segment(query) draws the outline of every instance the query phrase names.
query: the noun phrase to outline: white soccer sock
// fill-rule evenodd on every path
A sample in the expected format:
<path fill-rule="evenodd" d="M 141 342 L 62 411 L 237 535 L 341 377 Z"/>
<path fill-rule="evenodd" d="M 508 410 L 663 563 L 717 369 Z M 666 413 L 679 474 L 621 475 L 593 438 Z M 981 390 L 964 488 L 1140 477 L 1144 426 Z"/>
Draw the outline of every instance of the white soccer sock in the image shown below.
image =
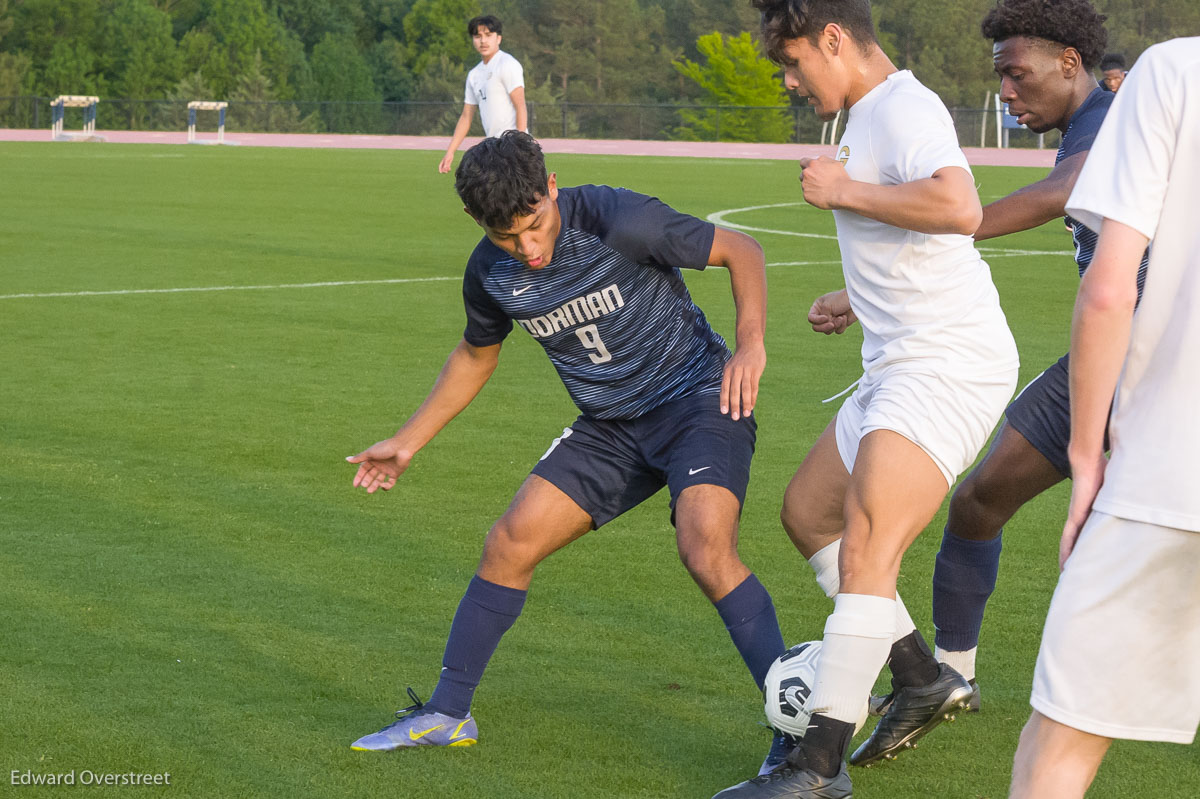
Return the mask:
<path fill-rule="evenodd" d="M 834 599 L 840 591 L 839 558 L 841 540 L 840 538 L 816 552 L 808 561 L 815 573 L 816 580 L 819 586 L 829 598 Z"/>
<path fill-rule="evenodd" d="M 896 616 L 895 600 L 870 595 L 837 594 L 834 611 L 826 622 L 822 649 L 817 668 L 814 688 L 809 704 L 815 713 L 856 725 L 865 714 L 864 710 L 875 681 L 886 662 L 891 645 Z"/>
<path fill-rule="evenodd" d="M 898 593 L 895 598 L 896 602 L 895 627 L 892 639 L 893 643 L 900 640 L 915 631 L 915 625 L 904 603 Z"/>
<path fill-rule="evenodd" d="M 935 658 L 940 662 L 945 663 L 957 671 L 968 680 L 973 680 L 975 675 L 977 647 L 961 651 L 944 650 L 939 647 L 935 647 Z"/>
<path fill-rule="evenodd" d="M 838 564 L 841 542 L 840 538 L 814 554 L 808 561 L 814 571 L 818 585 L 828 597 L 835 598 L 840 592 L 840 580 Z M 901 597 L 896 594 L 896 615 L 893 642 L 897 641 L 912 633 L 916 627 Z"/>

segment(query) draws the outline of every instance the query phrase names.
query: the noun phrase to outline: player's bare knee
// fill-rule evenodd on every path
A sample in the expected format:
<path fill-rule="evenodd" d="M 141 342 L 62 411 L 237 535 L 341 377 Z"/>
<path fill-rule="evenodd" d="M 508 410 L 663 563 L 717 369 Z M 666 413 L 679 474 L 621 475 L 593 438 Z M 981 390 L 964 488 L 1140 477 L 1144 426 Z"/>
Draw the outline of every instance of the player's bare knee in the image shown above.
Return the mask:
<path fill-rule="evenodd" d="M 679 551 L 680 559 L 689 574 L 704 594 L 714 601 L 727 593 L 744 580 L 749 574 L 749 570 L 741 561 L 736 552 L 714 547 L 702 547 L 688 548 L 680 546 Z"/>
<path fill-rule="evenodd" d="M 677 548 L 681 563 L 697 583 L 703 588 L 710 585 L 727 582 L 730 575 L 743 573 L 747 571 L 736 550 L 736 531 L 720 530 L 699 530 L 691 531 L 682 528 L 677 535 Z"/>
<path fill-rule="evenodd" d="M 990 540 L 999 534 L 1000 529 L 1011 515 L 997 501 L 996 491 L 989 484 L 989 476 L 978 470 L 969 475 L 957 488 L 951 498 L 950 502 L 948 526 L 957 537 L 973 540 Z"/>
<path fill-rule="evenodd" d="M 839 525 L 817 517 L 810 511 L 797 507 L 785 496 L 784 503 L 780 513 L 780 520 L 785 531 L 793 543 L 804 557 L 808 558 L 835 539 L 840 532 Z"/>
<path fill-rule="evenodd" d="M 497 521 L 486 536 L 482 560 L 483 565 L 512 571 L 529 572 L 544 558 L 538 542 L 529 536 L 521 534 L 506 516 Z"/>

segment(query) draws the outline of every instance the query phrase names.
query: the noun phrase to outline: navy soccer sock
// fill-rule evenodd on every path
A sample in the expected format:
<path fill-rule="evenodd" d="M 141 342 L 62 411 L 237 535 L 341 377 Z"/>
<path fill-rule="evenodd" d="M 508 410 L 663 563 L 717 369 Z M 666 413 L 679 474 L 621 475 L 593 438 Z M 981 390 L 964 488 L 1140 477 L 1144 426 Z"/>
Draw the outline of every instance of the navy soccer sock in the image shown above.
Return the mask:
<path fill-rule="evenodd" d="M 936 630 L 935 643 L 941 650 L 960 651 L 973 649 L 977 646 L 986 604 L 995 587 L 1002 545 L 1001 535 L 989 541 L 977 541 L 961 538 L 946 529 L 936 559 L 933 580 L 933 620 Z"/>
<path fill-rule="evenodd" d="M 489 661 L 503 635 L 515 622 L 522 610 L 528 592 L 495 584 L 476 576 L 471 581 L 457 609 L 446 645 L 439 683 L 426 706 L 435 711 L 461 719 L 468 715 L 474 693 Z"/>
<path fill-rule="evenodd" d="M 786 650 L 771 597 L 755 575 L 751 574 L 727 595 L 714 603 L 715 607 L 757 686 L 761 690 L 769 667 Z"/>
<path fill-rule="evenodd" d="M 801 744 L 793 749 L 787 757 L 788 764 L 794 768 L 807 769 L 827 778 L 835 777 L 839 772 L 849 750 L 849 745 L 856 729 L 854 724 L 814 713 L 810 719 L 807 731 L 801 740 Z"/>

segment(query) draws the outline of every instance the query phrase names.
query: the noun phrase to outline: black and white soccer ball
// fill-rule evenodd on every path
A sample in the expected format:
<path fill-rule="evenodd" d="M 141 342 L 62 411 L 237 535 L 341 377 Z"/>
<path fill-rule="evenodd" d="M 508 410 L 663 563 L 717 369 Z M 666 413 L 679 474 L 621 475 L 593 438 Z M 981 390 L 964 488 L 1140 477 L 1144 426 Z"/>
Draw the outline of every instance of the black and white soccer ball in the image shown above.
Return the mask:
<path fill-rule="evenodd" d="M 775 730 L 795 736 L 804 736 L 811 714 L 809 700 L 815 686 L 816 671 L 822 648 L 822 641 L 810 641 L 793 646 L 773 663 L 768 672 L 764 684 L 765 711 L 768 724 Z M 864 700 L 863 711 L 856 724 L 856 731 L 861 728 L 867 717 L 867 705 Z"/>

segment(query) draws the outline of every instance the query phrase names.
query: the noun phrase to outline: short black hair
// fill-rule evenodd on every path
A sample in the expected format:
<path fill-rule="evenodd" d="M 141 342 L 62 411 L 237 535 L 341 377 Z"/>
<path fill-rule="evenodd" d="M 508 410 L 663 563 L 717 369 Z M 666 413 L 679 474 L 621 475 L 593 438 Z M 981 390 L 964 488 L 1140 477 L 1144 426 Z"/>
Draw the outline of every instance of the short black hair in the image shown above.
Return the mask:
<path fill-rule="evenodd" d="M 784 51 L 788 41 L 805 37 L 814 44 L 828 23 L 836 23 L 849 32 L 861 48 L 877 42 L 869 0 L 752 0 L 752 5 L 760 12 L 762 33 L 767 56 L 778 65 L 787 61 Z"/>
<path fill-rule="evenodd" d="M 502 35 L 502 23 L 497 17 L 490 15 L 481 15 L 473 18 L 468 22 L 467 27 L 469 35 L 473 37 L 477 32 L 480 27 L 486 27 L 489 31 L 498 35 Z"/>
<path fill-rule="evenodd" d="M 1102 72 L 1114 69 L 1127 70 L 1125 56 L 1119 53 L 1108 53 L 1103 56 L 1100 61 L 1099 68 Z"/>
<path fill-rule="evenodd" d="M 1085 68 L 1091 70 L 1097 66 L 1109 37 L 1104 25 L 1107 17 L 1099 13 L 1089 0 L 1000 0 L 996 7 L 989 11 L 981 25 L 983 36 L 997 42 L 1020 36 L 1037 38 L 1063 46 L 1073 48 L 1079 53 Z"/>
<path fill-rule="evenodd" d="M 517 217 L 529 215 L 540 199 L 548 194 L 548 176 L 542 151 L 535 139 L 526 132 L 509 130 L 494 138 L 488 138 L 468 149 L 456 171 L 455 188 L 471 216 L 491 229 L 502 230 L 510 228 Z"/>

